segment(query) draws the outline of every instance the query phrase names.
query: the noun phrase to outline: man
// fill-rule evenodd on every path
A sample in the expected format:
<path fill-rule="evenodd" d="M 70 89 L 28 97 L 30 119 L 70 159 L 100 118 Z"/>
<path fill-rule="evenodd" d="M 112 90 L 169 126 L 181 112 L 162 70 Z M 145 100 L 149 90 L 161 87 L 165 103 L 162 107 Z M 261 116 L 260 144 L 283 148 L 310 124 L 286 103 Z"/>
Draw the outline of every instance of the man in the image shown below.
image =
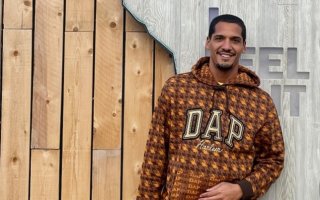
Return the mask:
<path fill-rule="evenodd" d="M 264 194 L 279 175 L 283 167 L 284 155 L 284 144 L 280 125 L 276 110 L 271 98 L 267 93 L 258 87 L 260 83 L 259 79 L 255 73 L 239 64 L 240 55 L 246 50 L 246 27 L 241 19 L 232 15 L 220 15 L 211 22 L 205 47 L 211 52 L 209 57 L 201 58 L 193 67 L 191 72 L 174 76 L 167 81 L 158 100 L 158 105 L 153 116 L 152 127 L 149 134 L 142 171 L 138 199 L 221 200 L 256 199 Z"/>

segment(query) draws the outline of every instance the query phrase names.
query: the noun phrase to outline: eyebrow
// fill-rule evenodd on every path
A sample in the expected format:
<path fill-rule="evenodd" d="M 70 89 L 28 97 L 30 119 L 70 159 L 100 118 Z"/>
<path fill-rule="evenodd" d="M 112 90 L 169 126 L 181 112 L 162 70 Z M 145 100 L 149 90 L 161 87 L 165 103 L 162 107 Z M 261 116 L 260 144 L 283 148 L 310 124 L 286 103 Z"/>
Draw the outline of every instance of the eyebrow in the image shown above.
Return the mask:
<path fill-rule="evenodd" d="M 242 37 L 240 36 L 232 36 L 229 38 L 234 39 L 238 39 L 242 40 Z M 225 36 L 223 35 L 218 35 L 220 34 L 216 35 L 213 35 L 214 38 L 221 37 L 225 38 Z"/>

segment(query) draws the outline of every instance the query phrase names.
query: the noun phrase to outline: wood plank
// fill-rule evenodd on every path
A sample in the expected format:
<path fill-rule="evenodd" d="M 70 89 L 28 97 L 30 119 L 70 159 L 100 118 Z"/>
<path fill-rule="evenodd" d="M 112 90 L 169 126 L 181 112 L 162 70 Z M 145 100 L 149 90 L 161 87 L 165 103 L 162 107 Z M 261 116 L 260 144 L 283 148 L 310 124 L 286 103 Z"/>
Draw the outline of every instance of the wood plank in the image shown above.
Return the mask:
<path fill-rule="evenodd" d="M 181 71 L 186 72 L 190 71 L 192 66 L 196 63 L 200 56 L 199 48 L 201 42 L 203 38 L 200 39 L 199 35 L 200 35 L 198 31 L 192 31 L 196 30 L 200 27 L 200 23 L 199 16 L 202 11 L 200 10 L 201 0 L 183 0 L 181 7 L 181 30 L 184 34 L 181 33 L 180 38 L 180 44 L 185 44 L 180 46 L 180 61 Z"/>
<path fill-rule="evenodd" d="M 153 53 L 153 39 L 145 33 L 129 32 L 126 37 L 126 43 L 125 88 L 125 99 L 124 122 L 123 154 L 123 182 L 124 180 L 122 195 L 123 193 L 123 199 L 132 199 L 136 198 L 140 175 L 139 172 L 142 164 L 144 151 L 152 115 L 152 99 Z"/>
<path fill-rule="evenodd" d="M 21 200 L 28 199 L 29 171 L 30 122 L 31 102 L 31 78 L 32 34 L 31 30 L 3 30 L 3 54 L 2 99 L 1 111 L 2 113 L 1 136 L 0 177 L 0 200 Z"/>
<path fill-rule="evenodd" d="M 170 55 L 166 49 L 158 43 L 156 43 L 155 48 L 155 75 L 154 97 L 154 105 L 158 104 L 157 103 L 157 100 L 161 93 L 161 90 L 165 83 L 167 79 L 174 75 L 175 73 L 174 68 L 174 64 L 172 56 Z"/>
<path fill-rule="evenodd" d="M 94 102 L 94 134 L 93 143 L 94 149 L 120 149 L 121 144 L 121 129 L 122 107 L 122 71 L 123 37 L 123 10 L 122 6 L 118 0 L 102 0 L 97 2 L 96 33 L 95 75 Z"/>
<path fill-rule="evenodd" d="M 104 200 L 108 199 L 113 200 L 120 200 L 120 187 L 121 173 L 120 175 L 121 167 L 121 150 L 93 150 L 93 170 L 92 177 L 93 181 L 92 190 L 92 200 Z"/>
<path fill-rule="evenodd" d="M 146 31 L 143 24 L 139 23 L 127 10 L 126 13 L 126 32 L 146 32 Z"/>
<path fill-rule="evenodd" d="M 53 200 L 59 200 L 59 158 L 60 150 L 31 150 L 31 175 L 30 179 L 31 184 L 30 191 L 30 199 Z"/>
<path fill-rule="evenodd" d="M 62 57 L 63 25 L 63 0 L 43 0 L 37 2 L 36 7 L 35 19 L 34 56 L 33 102 L 32 119 L 32 148 L 40 148 L 59 149 L 60 139 L 60 123 L 61 95 L 62 73 Z"/>
<path fill-rule="evenodd" d="M 6 0 L 4 1 L 3 20 L 3 24 L 5 29 L 31 29 L 32 27 L 33 7 L 33 0 Z"/>
<path fill-rule="evenodd" d="M 80 32 L 87 31 L 93 31 L 94 27 L 94 1 L 92 0 L 67 0 L 66 3 L 66 31 Z"/>
<path fill-rule="evenodd" d="M 72 32 L 67 32 L 65 35 L 65 54 L 64 89 L 64 100 L 63 129 L 63 144 L 62 167 L 62 200 L 86 200 L 90 198 L 91 149 L 92 109 L 92 98 L 93 66 L 93 34 L 90 32 L 80 32 L 76 33 Z"/>

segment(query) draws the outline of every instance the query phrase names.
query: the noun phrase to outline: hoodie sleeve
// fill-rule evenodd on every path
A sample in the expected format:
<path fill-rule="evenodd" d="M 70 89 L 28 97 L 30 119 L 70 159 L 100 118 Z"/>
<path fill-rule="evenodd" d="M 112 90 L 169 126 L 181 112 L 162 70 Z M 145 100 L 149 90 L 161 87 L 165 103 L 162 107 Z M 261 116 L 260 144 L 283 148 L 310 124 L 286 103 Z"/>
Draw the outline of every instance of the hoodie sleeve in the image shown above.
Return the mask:
<path fill-rule="evenodd" d="M 276 109 L 271 99 L 270 100 L 269 111 L 267 114 L 267 120 L 256 135 L 254 144 L 256 151 L 256 156 L 254 161 L 253 170 L 251 174 L 243 180 L 238 182 L 242 190 L 244 195 L 242 200 L 256 199 L 266 193 L 271 184 L 278 178 L 283 168 L 284 164 L 284 143 L 281 128 Z"/>
<path fill-rule="evenodd" d="M 153 114 L 152 124 L 146 146 L 142 168 L 140 180 L 139 191 L 137 198 L 137 200 L 151 199 L 154 200 L 160 199 L 163 186 L 165 182 L 166 176 L 167 165 L 168 137 L 166 125 L 167 121 L 167 114 L 169 106 L 169 99 L 167 83 L 163 88 L 160 96 L 158 100 L 158 105 L 157 105 Z"/>

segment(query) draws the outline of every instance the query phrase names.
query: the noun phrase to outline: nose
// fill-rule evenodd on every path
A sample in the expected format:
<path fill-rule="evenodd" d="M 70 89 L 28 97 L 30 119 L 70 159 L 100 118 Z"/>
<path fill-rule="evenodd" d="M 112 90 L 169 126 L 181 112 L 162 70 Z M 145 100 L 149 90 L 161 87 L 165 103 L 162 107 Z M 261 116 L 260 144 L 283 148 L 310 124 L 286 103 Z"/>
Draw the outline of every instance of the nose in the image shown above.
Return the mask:
<path fill-rule="evenodd" d="M 230 50 L 231 49 L 231 45 L 230 40 L 227 39 L 223 41 L 225 42 L 222 43 L 222 49 L 226 50 Z"/>

